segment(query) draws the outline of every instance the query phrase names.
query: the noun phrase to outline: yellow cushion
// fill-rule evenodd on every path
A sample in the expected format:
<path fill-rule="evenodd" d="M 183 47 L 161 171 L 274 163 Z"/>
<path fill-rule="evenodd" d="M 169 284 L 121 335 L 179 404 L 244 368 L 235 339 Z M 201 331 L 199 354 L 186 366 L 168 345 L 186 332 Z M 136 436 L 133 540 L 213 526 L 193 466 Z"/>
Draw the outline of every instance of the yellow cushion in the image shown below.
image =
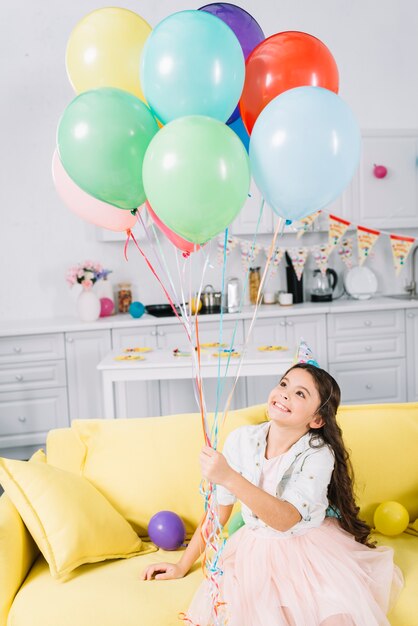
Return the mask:
<path fill-rule="evenodd" d="M 130 559 L 84 566 L 69 576 L 64 585 L 52 579 L 42 557 L 36 562 L 11 608 L 9 623 L 18 626 L 38 625 L 47 626 L 91 626 L 96 623 L 102 626 L 179 626 L 178 613 L 187 608 L 202 578 L 202 571 L 199 564 L 195 564 L 191 573 L 182 579 L 166 581 L 143 581 L 139 579 L 140 573 L 149 564 L 162 561 L 178 561 L 181 552 L 160 552 Z M 382 544 L 392 546 L 395 551 L 395 561 L 401 568 L 408 582 L 389 617 L 391 626 L 415 626 L 417 611 L 416 591 L 418 584 L 418 538 L 404 534 L 393 538 L 380 538 Z"/>
<path fill-rule="evenodd" d="M 394 500 L 404 505 L 410 513 L 410 520 L 418 518 L 418 456 L 417 452 L 418 430 L 418 403 L 403 403 L 397 404 L 342 406 L 337 413 L 346 446 L 350 452 L 355 474 L 355 489 L 362 516 L 369 524 L 373 524 L 373 513 L 380 502 L 388 500 Z"/>
<path fill-rule="evenodd" d="M 198 458 L 203 442 L 202 425 L 200 415 L 195 413 L 151 418 L 111 420 L 75 420 L 72 425 L 86 446 L 83 475 L 96 486 L 135 529 L 142 536 L 146 536 L 148 523 L 151 517 L 160 510 L 171 510 L 182 516 L 189 534 L 195 529 L 203 514 L 203 499 L 198 495 L 201 476 Z M 230 412 L 221 431 L 220 448 L 228 432 L 241 425 L 259 423 L 266 420 L 265 405 L 260 405 L 249 409 Z"/>
<path fill-rule="evenodd" d="M 71 574 L 64 584 L 51 578 L 47 567 L 42 557 L 36 562 L 23 586 L 20 590 L 10 611 L 9 624 L 15 626 L 127 626 L 181 626 L 182 622 L 178 618 L 179 612 L 187 608 L 203 576 L 201 565 L 195 564 L 191 573 L 181 579 L 165 581 L 141 581 L 140 575 L 144 568 L 153 563 L 163 561 L 176 561 L 180 558 L 181 552 L 165 552 L 160 550 L 156 553 L 125 560 L 107 562 L 93 565 L 86 565 Z"/>
<path fill-rule="evenodd" d="M 48 563 L 50 568 L 51 575 L 57 578 L 63 577 L 82 564 L 95 562 L 114 558 L 128 557 L 141 553 L 142 542 L 128 523 L 85 478 L 45 464 L 24 462 L 7 459 L 0 459 L 0 481 Z"/>
<path fill-rule="evenodd" d="M 5 626 L 10 608 L 16 593 L 25 578 L 28 571 L 39 553 L 38 549 L 15 507 L 7 495 L 3 494 L 0 501 L 0 626 Z M 31 462 L 45 462 L 45 453 L 40 449 L 31 457 Z"/>

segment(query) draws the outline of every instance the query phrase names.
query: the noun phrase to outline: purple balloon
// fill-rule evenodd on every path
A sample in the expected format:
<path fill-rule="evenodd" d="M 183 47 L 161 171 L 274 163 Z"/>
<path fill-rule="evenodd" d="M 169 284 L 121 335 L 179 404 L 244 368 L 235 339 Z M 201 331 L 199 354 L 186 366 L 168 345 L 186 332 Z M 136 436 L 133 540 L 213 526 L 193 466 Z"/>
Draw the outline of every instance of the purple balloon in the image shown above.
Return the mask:
<path fill-rule="evenodd" d="M 152 542 L 164 550 L 177 550 L 184 542 L 186 534 L 185 526 L 183 521 L 176 513 L 169 511 L 160 511 L 152 517 L 148 525 L 148 534 Z"/>
<path fill-rule="evenodd" d="M 199 10 L 203 10 L 217 17 L 223 21 L 231 28 L 241 44 L 245 59 L 246 59 L 256 46 L 264 40 L 265 36 L 258 22 L 244 9 L 233 4 L 221 2 L 219 3 L 213 3 L 202 6 Z M 227 122 L 228 125 L 239 118 L 239 110 L 237 106 Z"/>

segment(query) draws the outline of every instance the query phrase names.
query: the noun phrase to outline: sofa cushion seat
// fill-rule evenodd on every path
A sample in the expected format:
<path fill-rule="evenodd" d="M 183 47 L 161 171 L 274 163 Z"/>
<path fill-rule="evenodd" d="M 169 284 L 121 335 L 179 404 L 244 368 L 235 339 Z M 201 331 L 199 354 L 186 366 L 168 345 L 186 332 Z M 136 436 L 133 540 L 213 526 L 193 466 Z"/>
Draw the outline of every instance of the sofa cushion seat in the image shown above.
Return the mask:
<path fill-rule="evenodd" d="M 90 626 L 99 622 L 101 626 L 114 626 L 119 623 L 125 626 L 179 626 L 178 614 L 180 610 L 186 610 L 203 576 L 200 564 L 195 564 L 192 571 L 183 579 L 168 581 L 141 581 L 140 575 L 144 568 L 151 563 L 178 560 L 181 553 L 160 551 L 124 560 L 118 560 L 81 566 L 63 582 L 52 579 L 47 564 L 41 555 L 38 559 L 15 599 L 9 617 L 9 626 L 26 626 L 42 624 L 42 626 Z M 408 582 L 389 617 L 392 626 L 413 626 L 409 616 L 417 614 L 418 604 L 416 593 L 418 582 L 417 537 L 404 533 L 397 537 L 390 538 L 376 534 L 374 538 L 382 545 L 389 545 L 395 549 L 395 561 L 399 566 Z"/>
<path fill-rule="evenodd" d="M 46 561 L 40 555 L 15 599 L 9 615 L 9 626 L 92 626 L 96 624 L 103 626 L 178 626 L 182 623 L 178 618 L 179 611 L 186 610 L 203 576 L 201 564 L 195 564 L 192 571 L 183 579 L 164 581 L 144 581 L 139 578 L 145 566 L 161 561 L 177 561 L 182 553 L 160 551 L 129 558 L 81 566 L 64 581 L 55 580 L 51 577 Z"/>

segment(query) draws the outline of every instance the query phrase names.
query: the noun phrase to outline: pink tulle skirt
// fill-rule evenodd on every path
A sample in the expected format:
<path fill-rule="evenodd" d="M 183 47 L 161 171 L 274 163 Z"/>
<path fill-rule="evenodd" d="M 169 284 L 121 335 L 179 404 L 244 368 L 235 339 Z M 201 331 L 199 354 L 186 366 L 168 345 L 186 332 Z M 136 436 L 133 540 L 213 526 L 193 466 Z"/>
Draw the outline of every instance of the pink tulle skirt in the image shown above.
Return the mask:
<path fill-rule="evenodd" d="M 227 625 L 232 626 L 390 626 L 386 616 L 403 585 L 402 573 L 393 563 L 393 549 L 384 547 L 370 548 L 355 541 L 350 534 L 342 530 L 335 519 L 327 518 L 320 527 L 309 530 L 306 534 L 282 537 L 269 535 L 262 528 L 253 530 L 244 525 L 228 540 L 223 553 L 222 599 L 226 604 Z M 206 579 L 198 590 L 187 612 L 188 618 L 197 626 L 212 626 L 213 620 L 208 584 Z"/>

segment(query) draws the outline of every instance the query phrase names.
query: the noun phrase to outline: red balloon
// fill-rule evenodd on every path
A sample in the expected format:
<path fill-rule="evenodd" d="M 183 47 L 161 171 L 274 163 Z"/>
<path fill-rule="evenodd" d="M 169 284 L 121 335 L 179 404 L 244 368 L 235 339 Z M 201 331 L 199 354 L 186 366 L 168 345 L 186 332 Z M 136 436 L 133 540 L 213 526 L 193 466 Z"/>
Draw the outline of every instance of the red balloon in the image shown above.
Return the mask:
<path fill-rule="evenodd" d="M 330 51 L 320 40 L 313 36 L 302 32 L 289 31 L 275 34 L 261 42 L 251 53 L 246 62 L 246 76 L 243 90 L 239 104 L 242 119 L 249 135 L 258 116 L 268 103 L 284 91 L 301 86 L 319 86 L 338 93 L 339 75 L 336 63 Z"/>
<path fill-rule="evenodd" d="M 197 251 L 201 246 L 190 241 L 186 240 L 176 233 L 167 227 L 159 218 L 155 213 L 149 203 L 147 199 L 145 205 L 150 216 L 154 222 L 161 231 L 176 247 L 182 251 L 184 256 L 189 256 L 191 252 Z"/>
<path fill-rule="evenodd" d="M 105 298 L 100 298 L 100 317 L 105 317 L 113 314 L 114 309 L 114 305 L 113 301 L 109 298 L 103 297 Z"/>

